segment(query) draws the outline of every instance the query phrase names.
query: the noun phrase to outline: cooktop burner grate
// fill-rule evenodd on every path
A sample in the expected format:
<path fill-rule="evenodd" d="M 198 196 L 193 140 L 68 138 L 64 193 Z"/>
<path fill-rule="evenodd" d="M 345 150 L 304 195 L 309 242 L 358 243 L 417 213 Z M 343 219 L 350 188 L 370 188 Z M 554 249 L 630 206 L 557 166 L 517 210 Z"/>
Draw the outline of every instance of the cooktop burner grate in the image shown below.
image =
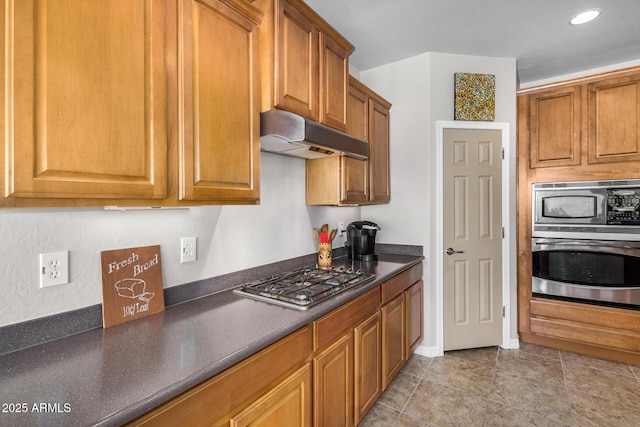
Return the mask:
<path fill-rule="evenodd" d="M 239 295 L 298 309 L 304 310 L 341 292 L 374 279 L 376 275 L 356 270 L 337 268 L 327 270 L 321 269 L 316 266 L 310 266 L 289 272 L 277 274 L 270 277 L 256 280 L 242 285 L 233 292 Z"/>

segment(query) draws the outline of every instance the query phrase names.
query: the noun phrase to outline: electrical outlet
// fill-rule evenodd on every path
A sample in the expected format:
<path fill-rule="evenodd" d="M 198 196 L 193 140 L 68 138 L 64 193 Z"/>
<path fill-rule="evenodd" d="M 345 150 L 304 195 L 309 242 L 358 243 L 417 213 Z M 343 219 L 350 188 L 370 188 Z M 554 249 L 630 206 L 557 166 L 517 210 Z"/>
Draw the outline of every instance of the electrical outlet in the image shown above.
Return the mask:
<path fill-rule="evenodd" d="M 197 257 L 197 237 L 185 237 L 181 239 L 181 255 L 180 262 L 184 263 L 196 261 Z"/>
<path fill-rule="evenodd" d="M 44 253 L 40 254 L 40 288 L 61 285 L 69 283 L 69 251 L 62 251 L 60 252 Z"/>
<path fill-rule="evenodd" d="M 343 222 L 339 222 L 338 227 L 337 234 L 338 240 L 339 238 L 338 242 L 342 242 L 346 241 L 346 232 L 345 223 Z"/>

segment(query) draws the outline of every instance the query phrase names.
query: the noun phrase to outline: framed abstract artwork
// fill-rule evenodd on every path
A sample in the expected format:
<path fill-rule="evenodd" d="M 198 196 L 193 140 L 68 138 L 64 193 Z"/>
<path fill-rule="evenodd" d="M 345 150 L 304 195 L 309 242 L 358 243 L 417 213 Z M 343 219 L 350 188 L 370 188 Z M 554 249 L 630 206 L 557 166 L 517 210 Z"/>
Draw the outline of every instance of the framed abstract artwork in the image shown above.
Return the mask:
<path fill-rule="evenodd" d="M 495 75 L 489 74 L 461 73 L 454 73 L 455 87 L 454 120 L 479 121 L 493 121 L 495 118 Z"/>

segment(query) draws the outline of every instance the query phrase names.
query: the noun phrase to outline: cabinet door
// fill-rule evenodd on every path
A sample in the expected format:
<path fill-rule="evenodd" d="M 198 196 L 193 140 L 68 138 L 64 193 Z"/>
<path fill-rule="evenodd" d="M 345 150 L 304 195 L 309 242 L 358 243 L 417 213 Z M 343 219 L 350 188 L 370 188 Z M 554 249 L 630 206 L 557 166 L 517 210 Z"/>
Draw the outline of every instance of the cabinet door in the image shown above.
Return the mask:
<path fill-rule="evenodd" d="M 589 113 L 589 163 L 604 163 L 640 160 L 640 76 L 634 76 L 613 78 L 589 84 L 588 109 Z"/>
<path fill-rule="evenodd" d="M 370 185 L 370 202 L 375 203 L 387 203 L 390 201 L 389 156 L 389 107 L 382 104 L 374 100 L 369 100 L 369 146 L 370 150 L 369 163 Z"/>
<path fill-rule="evenodd" d="M 384 391 L 403 366 L 406 360 L 405 351 L 405 318 L 404 295 L 401 294 L 381 309 L 382 319 L 382 385 Z"/>
<path fill-rule="evenodd" d="M 230 427 L 239 427 L 259 425 L 265 427 L 279 427 L 288 425 L 303 426 L 311 426 L 311 369 L 308 363 L 272 389 L 265 395 L 250 405 L 245 410 L 230 418 Z"/>
<path fill-rule="evenodd" d="M 368 161 L 355 159 L 348 157 L 342 157 L 343 166 L 341 169 L 343 186 L 342 203 L 366 203 L 369 199 L 369 184 Z M 347 132 L 351 135 L 366 141 L 368 141 L 369 135 L 369 111 L 368 96 L 351 84 L 349 90 L 347 101 Z"/>
<path fill-rule="evenodd" d="M 348 74 L 348 52 L 327 35 L 323 33 L 319 33 L 320 47 L 320 72 L 319 79 L 321 96 L 320 97 L 320 122 L 325 124 L 333 128 L 343 131 L 347 130 L 347 108 Z"/>
<path fill-rule="evenodd" d="M 420 280 L 405 291 L 406 317 L 406 358 L 408 359 L 422 339 L 423 325 L 423 282 Z"/>
<path fill-rule="evenodd" d="M 293 112 L 318 122 L 318 78 L 318 63 L 319 49 L 318 32 L 316 26 L 296 8 L 287 2 L 281 0 L 282 11 L 278 16 L 278 30 L 276 59 L 275 94 L 275 106 L 285 110 Z"/>
<path fill-rule="evenodd" d="M 579 165 L 581 161 L 581 94 L 580 86 L 574 86 L 530 95 L 529 102 L 529 133 L 531 168 Z"/>
<path fill-rule="evenodd" d="M 314 426 L 353 426 L 353 383 L 354 379 L 353 370 L 353 334 L 350 332 L 321 352 L 313 361 L 314 367 Z"/>
<path fill-rule="evenodd" d="M 182 93 L 179 116 L 179 143 L 180 181 L 179 198 L 183 200 L 257 200 L 259 196 L 259 103 L 258 54 L 258 17 L 240 14 L 225 3 L 218 0 L 184 0 L 179 15 L 179 61 Z"/>
<path fill-rule="evenodd" d="M 355 374 L 355 425 L 359 423 L 373 406 L 382 392 L 381 375 L 381 315 L 379 311 L 363 322 L 354 329 L 355 355 L 355 364 L 354 368 Z"/>
<path fill-rule="evenodd" d="M 5 134 L 5 196 L 51 198 L 164 198 L 167 192 L 167 145 L 165 129 L 166 89 L 165 30 L 165 2 L 161 0 L 134 0 L 121 2 L 81 0 L 62 0 L 50 5 L 47 1 L 21 0 L 7 3 L 6 14 L 5 66 L 6 98 L 4 115 L 7 119 Z"/>

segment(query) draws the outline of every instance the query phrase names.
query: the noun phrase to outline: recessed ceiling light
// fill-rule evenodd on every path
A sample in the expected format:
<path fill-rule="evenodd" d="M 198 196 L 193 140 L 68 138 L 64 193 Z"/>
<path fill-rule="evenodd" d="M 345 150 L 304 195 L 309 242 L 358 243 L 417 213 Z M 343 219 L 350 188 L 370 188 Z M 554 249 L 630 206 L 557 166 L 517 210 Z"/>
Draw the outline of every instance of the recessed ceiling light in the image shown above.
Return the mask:
<path fill-rule="evenodd" d="M 592 9 L 594 10 L 589 10 L 581 12 L 571 19 L 570 23 L 574 25 L 578 25 L 586 23 L 591 21 L 600 15 L 600 11 L 596 9 Z"/>

